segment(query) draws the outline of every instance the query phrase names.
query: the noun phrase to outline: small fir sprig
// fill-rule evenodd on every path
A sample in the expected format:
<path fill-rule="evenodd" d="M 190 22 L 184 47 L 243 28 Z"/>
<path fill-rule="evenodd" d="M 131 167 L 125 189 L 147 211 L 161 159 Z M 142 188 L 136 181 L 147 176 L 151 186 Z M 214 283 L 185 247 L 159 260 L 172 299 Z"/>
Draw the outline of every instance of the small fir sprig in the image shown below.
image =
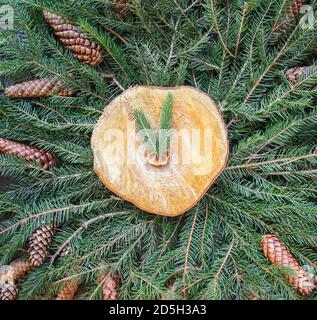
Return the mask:
<path fill-rule="evenodd" d="M 158 133 L 158 137 L 157 142 L 158 142 L 157 149 L 159 157 L 163 157 L 161 156 L 169 149 L 170 145 L 170 139 L 172 124 L 173 102 L 173 95 L 170 93 L 168 93 L 163 102 L 161 117 L 161 122 L 160 129 Z"/>
<path fill-rule="evenodd" d="M 146 146 L 147 150 L 155 153 L 157 158 L 161 158 L 165 152 L 169 149 L 170 145 L 170 138 L 172 125 L 173 103 L 173 95 L 169 92 L 165 98 L 164 97 L 162 108 L 161 116 L 160 129 L 156 132 L 152 129 L 150 124 L 145 114 L 142 110 L 138 109 L 134 111 L 135 120 L 140 131 L 143 136 L 143 142 Z"/>
<path fill-rule="evenodd" d="M 150 124 L 143 111 L 141 110 L 135 110 L 134 113 L 137 125 L 143 137 L 143 142 L 146 146 L 149 151 L 157 153 L 156 152 L 156 138 L 155 134 L 152 129 Z"/>

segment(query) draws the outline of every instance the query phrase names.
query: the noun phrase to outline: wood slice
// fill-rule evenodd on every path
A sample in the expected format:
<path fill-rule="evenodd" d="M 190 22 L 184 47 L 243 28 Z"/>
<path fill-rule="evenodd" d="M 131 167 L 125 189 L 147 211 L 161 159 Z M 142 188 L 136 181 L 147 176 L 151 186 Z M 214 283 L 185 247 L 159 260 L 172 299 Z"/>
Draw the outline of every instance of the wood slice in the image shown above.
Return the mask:
<path fill-rule="evenodd" d="M 143 87 L 139 86 L 128 89 L 107 106 L 95 127 L 92 138 L 92 147 L 94 155 L 94 170 L 106 187 L 121 197 L 147 212 L 167 216 L 176 216 L 185 212 L 194 206 L 206 192 L 221 172 L 226 166 L 229 150 L 229 144 L 227 138 L 227 130 L 220 112 L 214 101 L 206 94 L 194 88 L 182 86 L 173 88 L 153 87 Z M 162 104 L 164 98 L 169 92 L 173 94 L 174 104 L 172 126 L 173 130 L 167 165 L 155 166 L 150 163 L 142 140 L 139 136 L 134 117 L 134 110 L 139 109 L 143 110 L 150 122 L 152 128 L 159 129 Z"/>

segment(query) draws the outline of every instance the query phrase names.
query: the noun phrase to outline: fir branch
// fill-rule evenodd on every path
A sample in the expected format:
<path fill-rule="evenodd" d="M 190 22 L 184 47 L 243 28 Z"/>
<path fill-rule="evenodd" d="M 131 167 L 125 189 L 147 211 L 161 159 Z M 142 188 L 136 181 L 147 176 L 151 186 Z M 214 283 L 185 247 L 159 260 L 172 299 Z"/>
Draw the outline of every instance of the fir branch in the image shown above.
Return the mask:
<path fill-rule="evenodd" d="M 217 33 L 219 37 L 221 43 L 224 49 L 229 55 L 230 57 L 235 58 L 235 55 L 231 53 L 226 44 L 224 40 L 220 31 L 219 25 L 217 19 L 216 12 L 216 6 L 213 0 L 211 0 L 211 4 L 210 5 L 212 13 L 212 16 L 213 22 L 216 28 Z"/>
<path fill-rule="evenodd" d="M 220 266 L 212 280 L 210 284 L 213 288 L 215 286 L 221 273 L 224 268 L 226 263 L 230 256 L 235 243 L 235 240 L 232 240 L 227 251 L 226 255 L 225 255 L 223 260 Z M 206 296 L 205 298 L 207 298 Z"/>
<path fill-rule="evenodd" d="M 3 229 L 0 231 L 0 235 L 2 235 L 18 227 L 27 223 L 31 220 L 38 220 L 39 218 L 43 219 L 43 217 L 47 217 L 47 216 L 70 211 L 75 210 L 82 210 L 86 208 L 97 206 L 108 206 L 109 202 L 114 201 L 111 199 L 107 199 L 105 200 L 99 201 L 77 205 L 70 205 L 66 207 L 59 208 L 47 210 L 33 214 L 29 211 L 27 217 L 13 224 L 8 227 Z"/>
<path fill-rule="evenodd" d="M 243 6 L 243 9 L 241 21 L 238 33 L 234 55 L 235 59 L 237 57 L 240 43 L 240 41 L 243 29 L 246 17 L 247 14 L 250 8 L 250 4 L 246 2 L 245 2 Z"/>
<path fill-rule="evenodd" d="M 193 217 L 191 228 L 188 238 L 188 239 L 185 256 L 184 261 L 183 275 L 184 279 L 184 289 L 183 287 L 184 300 L 188 299 L 187 298 L 187 280 L 186 280 L 188 276 L 188 265 L 189 255 L 191 247 L 194 230 L 198 213 L 199 204 L 197 207 L 195 213 Z"/>
<path fill-rule="evenodd" d="M 113 213 L 109 213 L 97 216 L 91 219 L 84 222 L 81 227 L 80 227 L 63 243 L 58 249 L 52 257 L 50 261 L 51 265 L 53 263 L 60 254 L 63 249 L 68 245 L 70 244 L 70 243 L 74 238 L 79 236 L 82 231 L 86 229 L 92 224 L 115 216 L 119 214 L 128 214 L 131 212 L 115 212 Z"/>
<path fill-rule="evenodd" d="M 250 163 L 249 161 L 245 164 L 243 164 L 235 166 L 229 166 L 225 169 L 227 170 L 231 170 L 244 169 L 254 168 L 277 163 L 281 165 L 287 165 L 293 162 L 296 162 L 304 159 L 315 158 L 317 157 L 317 154 L 313 153 L 313 154 L 304 155 L 296 157 L 288 158 L 275 159 L 273 160 Z"/>

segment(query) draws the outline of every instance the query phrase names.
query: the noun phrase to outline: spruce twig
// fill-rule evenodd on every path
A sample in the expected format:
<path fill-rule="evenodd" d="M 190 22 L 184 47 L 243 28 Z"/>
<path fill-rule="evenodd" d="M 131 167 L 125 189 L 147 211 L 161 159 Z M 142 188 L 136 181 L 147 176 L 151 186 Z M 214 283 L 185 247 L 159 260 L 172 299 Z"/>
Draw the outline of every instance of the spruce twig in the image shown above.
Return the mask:
<path fill-rule="evenodd" d="M 142 110 L 136 109 L 134 112 L 135 119 L 138 127 L 144 139 L 144 143 L 149 151 L 154 152 L 158 158 L 162 157 L 162 156 L 168 149 L 170 145 L 170 139 L 172 124 L 173 102 L 173 95 L 169 92 L 163 101 L 161 116 L 160 128 L 157 133 L 151 126 L 150 123 L 145 114 Z"/>
<path fill-rule="evenodd" d="M 155 135 L 147 118 L 143 111 L 138 109 L 134 111 L 134 115 L 136 120 L 137 125 L 142 135 L 144 140 L 143 141 L 147 148 L 149 150 L 156 153 L 156 139 Z"/>
<path fill-rule="evenodd" d="M 173 102 L 173 95 L 170 93 L 168 93 L 163 102 L 161 117 L 161 125 L 158 136 L 157 143 L 158 147 L 157 149 L 159 157 L 163 157 L 161 156 L 169 149 L 170 143 L 170 137 L 172 125 Z"/>

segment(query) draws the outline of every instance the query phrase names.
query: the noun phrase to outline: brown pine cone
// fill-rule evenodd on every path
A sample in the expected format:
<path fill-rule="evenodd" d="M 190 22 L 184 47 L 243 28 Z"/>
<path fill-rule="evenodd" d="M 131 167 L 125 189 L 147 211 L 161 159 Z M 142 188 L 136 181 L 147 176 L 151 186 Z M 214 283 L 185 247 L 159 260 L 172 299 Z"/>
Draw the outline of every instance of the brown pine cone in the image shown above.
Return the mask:
<path fill-rule="evenodd" d="M 56 300 L 73 300 L 77 290 L 78 290 L 78 286 L 77 282 L 67 282 L 65 287 L 59 292 L 56 298 Z"/>
<path fill-rule="evenodd" d="M 15 300 L 18 293 L 18 288 L 16 284 L 13 282 L 10 281 L 6 282 L 0 283 L 0 300 Z"/>
<path fill-rule="evenodd" d="M 296 17 L 300 12 L 300 9 L 303 4 L 307 1 L 303 0 L 294 0 L 290 8 L 289 7 L 289 11 L 291 10 L 293 15 Z"/>
<path fill-rule="evenodd" d="M 29 161 L 35 161 L 39 163 L 45 171 L 51 167 L 54 167 L 56 164 L 56 157 L 52 154 L 34 147 L 32 147 L 3 138 L 0 138 L 0 152 L 15 155 L 18 157 L 22 157 Z"/>
<path fill-rule="evenodd" d="M 287 11 L 287 16 L 289 21 L 291 22 L 295 20 L 298 16 L 299 15 L 301 6 L 305 3 L 305 0 L 294 0 L 291 4 Z"/>
<path fill-rule="evenodd" d="M 304 4 L 305 4 L 306 0 L 294 0 L 290 5 L 287 10 L 286 16 L 282 21 L 275 31 L 279 31 L 280 35 L 280 37 L 284 37 L 287 31 L 289 22 L 290 23 L 293 23 L 297 18 L 299 15 L 301 6 Z"/>
<path fill-rule="evenodd" d="M 13 98 L 26 98 L 45 97 L 54 95 L 63 96 L 73 96 L 74 93 L 70 90 L 64 88 L 61 82 L 43 78 L 44 79 L 40 79 L 24 82 L 19 84 L 13 85 L 5 89 L 5 93 L 8 97 Z"/>
<path fill-rule="evenodd" d="M 131 0 L 116 0 L 115 6 L 115 10 L 117 14 L 123 17 L 126 17 L 131 15 L 132 13 L 129 6 L 131 2 Z"/>
<path fill-rule="evenodd" d="M 112 276 L 109 274 L 107 274 L 103 279 L 102 289 L 103 293 L 103 300 L 118 300 L 118 294 L 117 289 L 119 282 L 119 277 L 118 275 L 114 276 Z"/>
<path fill-rule="evenodd" d="M 315 66 L 304 66 L 302 67 L 297 67 L 289 69 L 286 74 L 287 78 L 290 82 L 294 82 L 298 81 L 301 77 L 303 75 L 310 76 L 308 75 L 316 73 L 317 69 L 317 67 Z"/>
<path fill-rule="evenodd" d="M 294 271 L 294 275 L 289 275 L 285 276 L 286 280 L 300 293 L 303 295 L 307 295 L 311 293 L 315 289 L 315 285 L 312 279 L 309 278 L 304 270 L 298 263 L 293 256 L 287 249 L 278 239 L 275 235 L 270 234 L 262 237 L 261 242 L 261 247 L 263 251 L 266 258 L 272 263 L 276 265 L 290 268 Z"/>
<path fill-rule="evenodd" d="M 29 258 L 33 266 L 39 266 L 43 264 L 46 258 L 48 253 L 49 247 L 52 241 L 52 238 L 56 231 L 55 227 L 51 226 L 45 226 L 39 228 L 34 231 L 29 241 L 29 246 L 28 250 Z"/>
<path fill-rule="evenodd" d="M 30 260 L 26 259 L 27 260 L 20 260 L 20 259 L 15 261 L 10 264 L 10 267 L 12 267 L 12 277 L 14 281 L 16 281 L 18 280 L 28 273 L 33 267 L 33 266 Z"/>
<path fill-rule="evenodd" d="M 294 82 L 298 80 L 299 80 L 299 79 L 303 73 L 304 71 L 304 67 L 294 67 L 296 68 L 292 68 L 287 71 L 287 78 L 290 82 Z"/>
<path fill-rule="evenodd" d="M 65 46 L 65 47 L 69 49 L 79 61 L 92 66 L 96 66 L 100 64 L 103 60 L 102 53 L 100 46 L 94 42 L 89 40 L 84 33 L 80 32 L 78 28 L 73 25 L 66 19 L 61 16 L 55 14 L 44 10 L 44 15 L 46 20 L 50 26 L 54 29 L 54 33 Z"/>

